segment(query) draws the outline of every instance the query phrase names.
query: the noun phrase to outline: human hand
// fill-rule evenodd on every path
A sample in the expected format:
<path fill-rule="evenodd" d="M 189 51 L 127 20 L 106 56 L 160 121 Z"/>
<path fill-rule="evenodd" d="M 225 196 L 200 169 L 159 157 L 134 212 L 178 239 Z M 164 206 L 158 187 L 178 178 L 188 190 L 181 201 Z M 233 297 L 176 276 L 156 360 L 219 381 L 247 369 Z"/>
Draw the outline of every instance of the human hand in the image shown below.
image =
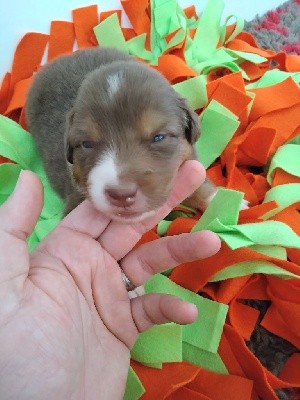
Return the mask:
<path fill-rule="evenodd" d="M 13 194 L 0 209 L 0 399 L 36 400 L 122 399 L 125 387 L 130 357 L 130 350 L 137 338 L 138 334 L 156 324 L 172 321 L 185 324 L 193 321 L 197 314 L 194 306 L 172 296 L 149 294 L 130 299 L 121 278 L 121 266 L 128 278 L 137 286 L 142 284 L 154 274 L 191 260 L 207 257 L 219 251 L 220 242 L 216 235 L 208 231 L 163 238 L 131 250 L 142 235 L 159 221 L 176 205 L 189 195 L 204 179 L 205 173 L 197 162 L 189 161 L 184 164 L 180 170 L 173 190 L 166 205 L 152 218 L 129 226 L 110 221 L 94 209 L 89 201 L 84 202 L 64 219 L 54 231 L 29 255 L 26 238 L 32 231 L 43 206 L 42 186 L 38 178 L 30 172 L 24 171 Z"/>

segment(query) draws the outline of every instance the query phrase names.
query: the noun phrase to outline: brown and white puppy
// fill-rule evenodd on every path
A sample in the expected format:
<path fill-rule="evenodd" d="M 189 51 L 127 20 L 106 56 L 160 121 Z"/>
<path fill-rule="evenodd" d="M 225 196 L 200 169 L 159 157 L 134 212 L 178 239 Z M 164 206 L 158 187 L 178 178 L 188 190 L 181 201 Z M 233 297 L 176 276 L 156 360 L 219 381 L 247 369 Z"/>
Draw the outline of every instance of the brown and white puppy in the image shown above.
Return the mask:
<path fill-rule="evenodd" d="M 36 75 L 29 92 L 26 107 L 26 115 L 29 128 L 35 139 L 51 184 L 60 196 L 66 200 L 66 213 L 70 211 L 85 198 L 89 198 L 95 207 L 113 219 L 125 222 L 134 222 L 152 215 L 166 200 L 179 167 L 186 160 L 195 158 L 194 144 L 200 135 L 200 129 L 197 115 L 191 110 L 186 101 L 177 94 L 163 76 L 151 68 L 116 50 L 107 48 L 96 48 L 77 52 L 72 55 L 60 57 L 40 70 Z M 187 202 L 191 206 L 203 208 L 216 193 L 216 187 L 207 180 Z"/>

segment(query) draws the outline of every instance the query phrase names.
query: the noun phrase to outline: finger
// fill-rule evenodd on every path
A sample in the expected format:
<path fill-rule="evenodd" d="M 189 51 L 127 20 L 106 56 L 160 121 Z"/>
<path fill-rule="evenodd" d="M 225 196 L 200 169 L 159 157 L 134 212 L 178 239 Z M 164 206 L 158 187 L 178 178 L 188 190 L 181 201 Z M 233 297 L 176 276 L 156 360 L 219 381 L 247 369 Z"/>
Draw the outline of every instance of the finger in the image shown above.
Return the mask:
<path fill-rule="evenodd" d="M 0 230 L 20 239 L 25 240 L 32 232 L 40 214 L 43 206 L 43 190 L 42 185 L 38 177 L 33 173 L 29 171 L 21 171 L 15 190 L 12 194 L 0 209 Z"/>
<path fill-rule="evenodd" d="M 133 318 L 136 326 L 139 332 L 142 332 L 157 324 L 163 324 L 169 322 L 175 322 L 179 324 L 188 324 L 194 322 L 198 315 L 197 307 L 193 304 L 184 301 L 172 295 L 156 294 L 146 294 L 146 295 L 132 299 L 131 302 L 131 309 Z"/>
<path fill-rule="evenodd" d="M 190 161 L 185 162 L 179 170 L 173 189 L 165 205 L 160 208 L 154 216 L 138 223 L 127 225 L 112 221 L 107 229 L 104 231 L 99 240 L 102 246 L 116 259 L 122 259 L 134 246 L 138 242 L 142 235 L 154 226 L 168 214 L 176 206 L 188 197 L 201 185 L 205 178 L 205 171 L 199 162 L 190 160 Z"/>
<path fill-rule="evenodd" d="M 99 237 L 106 228 L 110 222 L 110 219 L 103 214 L 96 210 L 95 208 L 89 200 L 86 200 L 77 207 L 67 215 L 59 225 L 59 229 L 64 228 L 71 229 L 78 232 L 85 234 L 95 239 Z"/>
<path fill-rule="evenodd" d="M 144 220 L 138 224 L 136 224 L 139 230 L 141 230 L 143 234 L 154 226 L 171 212 L 173 208 L 189 197 L 197 188 L 199 188 L 204 181 L 206 176 L 206 172 L 203 166 L 197 161 L 193 160 L 189 160 L 184 163 L 179 170 L 175 183 L 171 192 L 164 206 L 162 206 L 154 216 Z"/>
<path fill-rule="evenodd" d="M 135 249 L 122 259 L 121 266 L 126 275 L 135 286 L 139 286 L 146 282 L 152 275 L 175 267 L 183 263 L 205 258 L 211 256 L 219 251 L 221 244 L 219 237 L 215 234 L 209 231 L 200 231 L 202 232 L 188 233 L 167 237 L 147 243 Z"/>
<path fill-rule="evenodd" d="M 138 334 L 136 327 L 132 319 L 131 312 L 131 306 L 129 298 L 121 276 L 121 270 L 116 262 L 111 265 L 108 262 L 104 263 L 102 262 L 98 264 L 93 276 L 92 285 L 93 301 L 97 310 L 97 311 L 108 330 L 112 333 L 130 348 L 137 338 Z"/>
<path fill-rule="evenodd" d="M 6 286 L 11 291 L 13 284 L 16 290 L 16 282 L 12 279 L 20 276 L 22 281 L 27 274 L 29 266 L 28 257 L 29 257 L 26 239 L 32 232 L 39 216 L 43 206 L 43 190 L 42 185 L 38 177 L 30 171 L 22 171 L 15 189 L 13 193 L 5 203 L 0 208 L 0 231 L 1 253 L 0 276 L 2 282 L 9 283 L 10 289 Z"/>

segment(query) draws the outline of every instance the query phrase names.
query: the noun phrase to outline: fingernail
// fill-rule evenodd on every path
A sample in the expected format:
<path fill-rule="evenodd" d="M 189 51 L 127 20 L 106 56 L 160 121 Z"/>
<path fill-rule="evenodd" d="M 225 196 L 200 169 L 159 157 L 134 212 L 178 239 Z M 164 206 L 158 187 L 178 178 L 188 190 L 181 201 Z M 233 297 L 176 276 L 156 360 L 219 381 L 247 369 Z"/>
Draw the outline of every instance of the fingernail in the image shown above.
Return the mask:
<path fill-rule="evenodd" d="M 190 314 L 193 320 L 197 319 L 198 315 L 198 309 L 196 305 L 192 303 L 189 303 Z"/>
<path fill-rule="evenodd" d="M 196 305 L 192 303 L 190 303 L 190 310 L 196 314 L 198 313 L 198 309 Z"/>
<path fill-rule="evenodd" d="M 14 189 L 13 192 L 14 193 L 16 192 L 21 183 L 23 179 L 23 175 L 24 171 L 25 170 L 21 169 L 19 176 Z"/>

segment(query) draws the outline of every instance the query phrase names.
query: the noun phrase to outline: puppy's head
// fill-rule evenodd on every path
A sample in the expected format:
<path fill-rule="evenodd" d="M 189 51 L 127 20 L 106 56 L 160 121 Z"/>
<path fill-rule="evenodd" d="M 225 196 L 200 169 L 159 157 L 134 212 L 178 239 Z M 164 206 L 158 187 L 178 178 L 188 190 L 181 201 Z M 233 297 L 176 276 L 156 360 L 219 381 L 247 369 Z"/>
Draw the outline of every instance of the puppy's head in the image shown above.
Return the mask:
<path fill-rule="evenodd" d="M 68 117 L 68 131 L 66 137 L 66 155 L 74 181 L 78 189 L 93 202 L 95 207 L 113 219 L 125 222 L 134 222 L 152 215 L 165 201 L 168 196 L 179 167 L 184 161 L 192 157 L 192 146 L 200 135 L 197 115 L 189 108 L 184 99 L 180 98 L 165 79 L 157 72 L 138 62 L 115 62 L 90 73 L 82 84 L 73 109 Z"/>

